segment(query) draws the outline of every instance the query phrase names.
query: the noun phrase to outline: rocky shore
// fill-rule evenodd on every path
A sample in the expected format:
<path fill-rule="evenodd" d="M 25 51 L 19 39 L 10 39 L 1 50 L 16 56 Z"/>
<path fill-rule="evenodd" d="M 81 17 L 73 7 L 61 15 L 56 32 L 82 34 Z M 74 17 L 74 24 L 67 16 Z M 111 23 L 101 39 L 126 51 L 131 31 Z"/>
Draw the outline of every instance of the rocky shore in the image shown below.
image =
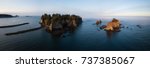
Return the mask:
<path fill-rule="evenodd" d="M 52 32 L 51 33 L 56 35 L 60 35 L 64 32 L 66 31 L 75 30 L 77 26 L 78 27 L 82 22 L 82 18 L 81 17 L 76 15 L 72 15 L 66 14 L 67 15 L 55 14 L 50 15 L 52 14 L 45 14 L 41 16 L 41 21 L 40 22 L 41 26 L 45 28 L 48 32 Z"/>

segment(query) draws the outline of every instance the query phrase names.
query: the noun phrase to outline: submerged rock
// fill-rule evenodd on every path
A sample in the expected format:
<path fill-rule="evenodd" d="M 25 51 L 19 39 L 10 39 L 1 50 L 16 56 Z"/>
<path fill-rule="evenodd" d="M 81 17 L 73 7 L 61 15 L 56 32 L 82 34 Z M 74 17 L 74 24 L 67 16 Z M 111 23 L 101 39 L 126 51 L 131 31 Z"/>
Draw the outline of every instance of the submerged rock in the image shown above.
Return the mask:
<path fill-rule="evenodd" d="M 15 35 L 24 33 L 33 31 L 41 29 L 43 27 L 39 27 L 35 28 L 25 30 L 19 31 L 18 31 L 10 33 L 6 33 L 5 35 L 10 36 L 11 35 Z"/>
<path fill-rule="evenodd" d="M 103 29 L 107 27 L 106 25 L 103 25 L 99 27 L 101 28 L 99 29 Z"/>
<path fill-rule="evenodd" d="M 45 27 L 46 30 L 53 33 L 54 34 L 62 34 L 64 31 L 69 30 L 73 30 L 82 23 L 82 18 L 80 16 L 74 15 L 68 15 L 70 14 L 63 15 L 59 14 L 55 14 L 49 15 L 51 14 L 47 15 L 49 14 L 45 14 L 41 16 L 41 22 L 40 22 L 43 27 Z"/>
<path fill-rule="evenodd" d="M 142 28 L 142 26 L 140 25 L 135 25 L 139 28 Z"/>
<path fill-rule="evenodd" d="M 16 24 L 12 25 L 0 26 L 0 28 L 7 28 L 20 26 L 24 25 L 29 24 L 28 22 L 26 23 Z"/>

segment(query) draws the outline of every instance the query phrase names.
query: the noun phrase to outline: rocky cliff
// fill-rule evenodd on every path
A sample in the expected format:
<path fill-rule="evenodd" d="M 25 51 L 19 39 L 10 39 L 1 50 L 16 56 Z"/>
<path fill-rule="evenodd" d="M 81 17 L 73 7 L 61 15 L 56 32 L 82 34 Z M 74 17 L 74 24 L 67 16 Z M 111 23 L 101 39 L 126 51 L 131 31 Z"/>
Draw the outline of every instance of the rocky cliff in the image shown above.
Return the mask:
<path fill-rule="evenodd" d="M 73 30 L 82 23 L 82 18 L 81 17 L 76 15 L 72 15 L 66 14 L 67 15 L 55 14 L 50 15 L 52 14 L 47 15 L 49 14 L 45 14 L 41 16 L 41 21 L 40 22 L 43 27 L 45 27 L 46 30 L 50 32 L 56 33 L 60 34 L 58 33 L 62 33 L 67 30 Z"/>

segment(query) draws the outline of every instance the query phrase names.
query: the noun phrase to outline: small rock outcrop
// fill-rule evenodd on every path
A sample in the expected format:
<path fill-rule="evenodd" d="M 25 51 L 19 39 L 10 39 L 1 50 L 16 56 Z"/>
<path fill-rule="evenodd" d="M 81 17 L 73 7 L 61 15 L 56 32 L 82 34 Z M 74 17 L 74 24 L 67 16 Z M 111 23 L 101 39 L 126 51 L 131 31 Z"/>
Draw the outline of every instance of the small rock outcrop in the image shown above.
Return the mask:
<path fill-rule="evenodd" d="M 111 22 L 107 23 L 106 28 L 103 29 L 109 31 L 114 31 L 120 29 L 120 25 L 121 25 L 119 20 L 114 18 L 113 19 Z"/>
<path fill-rule="evenodd" d="M 139 28 L 142 28 L 142 26 L 140 25 L 135 25 Z"/>
<path fill-rule="evenodd" d="M 99 29 L 103 29 L 107 27 L 106 25 L 103 25 L 99 27 L 101 28 Z"/>
<path fill-rule="evenodd" d="M 71 30 L 74 29 L 82 23 L 82 18 L 80 16 L 74 15 L 68 15 L 70 14 L 63 15 L 59 14 L 55 14 L 49 15 L 51 14 L 47 15 L 49 14 L 45 14 L 41 16 L 41 21 L 40 22 L 42 26 L 46 28 L 46 30 L 50 31 L 48 32 L 59 33 L 57 34 L 62 33 L 67 30 Z"/>
<path fill-rule="evenodd" d="M 102 23 L 102 21 L 101 20 L 97 20 L 96 23 L 96 25 L 98 25 Z"/>

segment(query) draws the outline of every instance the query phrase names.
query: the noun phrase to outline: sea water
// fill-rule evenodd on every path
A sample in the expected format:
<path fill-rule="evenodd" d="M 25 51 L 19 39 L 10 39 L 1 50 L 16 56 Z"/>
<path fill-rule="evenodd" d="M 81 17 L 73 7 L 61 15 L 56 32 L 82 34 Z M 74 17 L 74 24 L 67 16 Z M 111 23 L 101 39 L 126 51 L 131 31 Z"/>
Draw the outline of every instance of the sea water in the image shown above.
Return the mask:
<path fill-rule="evenodd" d="M 149 51 L 150 49 L 150 17 L 130 17 L 116 17 L 102 17 L 95 19 L 97 18 L 83 18 L 83 22 L 75 31 L 63 34 L 66 36 L 62 36 L 58 37 L 54 36 L 50 33 L 46 32 L 45 29 L 42 29 L 34 31 L 21 34 L 19 34 L 7 36 L 4 34 L 9 33 L 24 30 L 38 27 L 40 26 L 39 22 L 40 20 L 40 16 L 32 16 L 30 17 L 26 17 L 6 18 L 0 18 L 0 26 L 11 25 L 15 24 L 24 23 L 28 22 L 30 24 L 15 27 L 7 28 L 0 28 L 0 50 L 3 51 L 140 51 Z M 96 20 L 102 20 L 102 24 L 99 26 L 105 25 L 113 19 L 114 18 L 115 18 L 119 19 L 123 27 L 120 32 L 107 32 L 103 30 L 102 30 L 95 24 L 96 22 Z M 141 28 L 137 26 L 138 25 L 142 26 L 141 27 Z"/>

